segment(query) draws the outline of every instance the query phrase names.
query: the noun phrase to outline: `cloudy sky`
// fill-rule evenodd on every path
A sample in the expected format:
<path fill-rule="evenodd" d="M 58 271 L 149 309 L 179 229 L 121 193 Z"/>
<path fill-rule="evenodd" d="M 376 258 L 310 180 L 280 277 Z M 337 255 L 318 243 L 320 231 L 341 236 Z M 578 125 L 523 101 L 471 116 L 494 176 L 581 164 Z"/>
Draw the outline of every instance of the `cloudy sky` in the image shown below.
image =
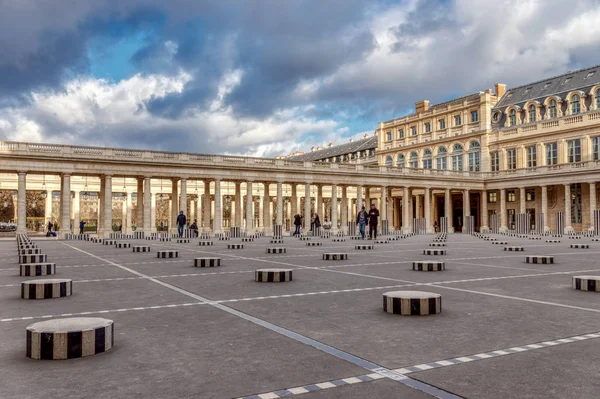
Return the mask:
<path fill-rule="evenodd" d="M 404 115 L 422 98 L 437 102 L 493 87 L 495 81 L 514 86 L 571 70 L 600 64 L 600 0 L 182 0 L 0 0 L 0 140 L 11 140 L 267 156 L 281 155 L 332 141 L 337 144 L 375 129 L 377 122 Z"/>

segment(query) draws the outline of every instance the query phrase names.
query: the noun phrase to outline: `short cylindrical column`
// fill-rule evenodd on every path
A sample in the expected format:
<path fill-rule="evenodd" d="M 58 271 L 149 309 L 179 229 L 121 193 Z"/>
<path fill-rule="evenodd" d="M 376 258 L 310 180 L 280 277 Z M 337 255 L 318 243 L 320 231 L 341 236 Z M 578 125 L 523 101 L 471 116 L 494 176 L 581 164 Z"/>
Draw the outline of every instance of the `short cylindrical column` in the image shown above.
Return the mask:
<path fill-rule="evenodd" d="M 392 292 L 383 293 L 383 310 L 389 313 L 409 316 L 438 314 L 442 312 L 441 305 L 441 295 L 435 293 L 416 291 L 396 291 Z"/>
<path fill-rule="evenodd" d="M 18 176 L 17 211 L 17 233 L 21 233 L 23 234 L 27 232 L 26 223 L 26 172 L 18 172 Z"/>

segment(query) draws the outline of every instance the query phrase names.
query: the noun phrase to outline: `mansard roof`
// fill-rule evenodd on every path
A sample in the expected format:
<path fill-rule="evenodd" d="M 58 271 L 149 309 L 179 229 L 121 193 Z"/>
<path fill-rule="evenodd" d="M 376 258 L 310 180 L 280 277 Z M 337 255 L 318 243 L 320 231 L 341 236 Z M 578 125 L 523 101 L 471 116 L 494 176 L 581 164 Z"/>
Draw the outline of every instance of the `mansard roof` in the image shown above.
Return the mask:
<path fill-rule="evenodd" d="M 287 159 L 295 161 L 313 161 L 320 160 L 341 155 L 353 153 L 364 150 L 376 149 L 379 141 L 375 135 L 368 138 L 358 140 L 326 148 L 287 158 Z"/>
<path fill-rule="evenodd" d="M 493 109 L 503 109 L 512 105 L 517 105 L 521 106 L 528 101 L 536 100 L 542 103 L 544 99 L 550 96 L 556 95 L 564 98 L 570 91 L 580 90 L 587 92 L 591 87 L 600 83 L 600 65 L 570 72 L 557 76 L 551 77 L 538 81 L 526 84 L 521 86 L 508 89 L 500 100 Z"/>

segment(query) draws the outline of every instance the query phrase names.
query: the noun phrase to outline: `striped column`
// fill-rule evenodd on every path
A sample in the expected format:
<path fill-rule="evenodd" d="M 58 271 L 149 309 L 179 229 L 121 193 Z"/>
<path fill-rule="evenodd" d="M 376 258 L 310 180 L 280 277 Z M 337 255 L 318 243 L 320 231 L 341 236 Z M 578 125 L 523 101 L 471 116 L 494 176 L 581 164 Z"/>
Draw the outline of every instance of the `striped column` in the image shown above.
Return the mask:
<path fill-rule="evenodd" d="M 556 234 L 562 235 L 565 234 L 564 217 L 564 212 L 560 211 L 556 211 Z"/>

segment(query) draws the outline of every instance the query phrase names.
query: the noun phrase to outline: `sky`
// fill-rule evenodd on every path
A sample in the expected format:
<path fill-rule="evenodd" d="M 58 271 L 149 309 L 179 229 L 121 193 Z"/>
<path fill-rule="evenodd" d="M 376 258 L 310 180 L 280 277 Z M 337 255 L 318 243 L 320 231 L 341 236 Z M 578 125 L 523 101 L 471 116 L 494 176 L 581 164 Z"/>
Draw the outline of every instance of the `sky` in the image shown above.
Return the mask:
<path fill-rule="evenodd" d="M 85 145 L 271 157 L 330 143 L 339 144 L 375 131 L 377 123 L 411 113 L 415 102 L 425 99 L 435 103 L 491 88 L 498 82 L 516 86 L 573 70 L 600 64 L 600 0 L 190 0 L 0 0 L 0 140 Z"/>

